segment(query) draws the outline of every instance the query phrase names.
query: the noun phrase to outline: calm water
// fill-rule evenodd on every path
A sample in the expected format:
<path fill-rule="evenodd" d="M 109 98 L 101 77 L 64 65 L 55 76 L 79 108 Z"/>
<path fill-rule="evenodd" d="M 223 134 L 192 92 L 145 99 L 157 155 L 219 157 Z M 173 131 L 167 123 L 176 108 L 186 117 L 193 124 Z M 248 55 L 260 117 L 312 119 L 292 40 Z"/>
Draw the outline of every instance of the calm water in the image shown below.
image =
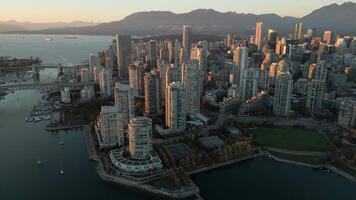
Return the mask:
<path fill-rule="evenodd" d="M 39 92 L 28 90 L 8 95 L 5 100 L 0 101 L 0 200 L 40 200 L 87 199 L 130 200 L 155 199 L 152 196 L 123 187 L 109 184 L 100 180 L 95 170 L 95 164 L 88 159 L 83 131 L 70 131 L 53 134 L 44 131 L 45 122 L 30 124 L 24 122 L 24 118 L 39 99 Z M 324 173 L 307 168 L 280 163 L 269 160 L 257 159 L 256 160 L 197 175 L 194 179 L 201 190 L 202 197 L 209 200 L 224 199 L 334 199 L 356 199 L 356 184 L 349 181 L 332 173 Z M 87 58 L 88 52 L 94 52 L 104 49 L 111 41 L 112 37 L 90 36 L 80 36 L 78 40 L 64 40 L 62 36 L 57 36 L 53 43 L 44 42 L 43 38 L 50 37 L 41 35 L 27 36 L 22 40 L 22 36 L 0 35 L 0 55 L 23 57 L 38 56 L 46 62 L 53 63 L 64 58 L 70 63 L 77 63 Z M 44 162 L 42 166 L 36 166 L 37 159 Z M 60 169 L 64 169 L 66 175 L 62 176 L 59 173 Z M 58 145 L 59 141 L 65 141 L 65 146 Z"/>

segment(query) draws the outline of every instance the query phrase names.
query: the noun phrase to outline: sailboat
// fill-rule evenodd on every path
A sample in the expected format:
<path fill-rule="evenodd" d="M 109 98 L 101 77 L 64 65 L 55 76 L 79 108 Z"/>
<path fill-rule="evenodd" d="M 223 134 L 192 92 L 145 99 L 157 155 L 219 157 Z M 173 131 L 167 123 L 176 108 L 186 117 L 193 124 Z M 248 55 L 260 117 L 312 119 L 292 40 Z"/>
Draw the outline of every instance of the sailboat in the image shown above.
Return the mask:
<path fill-rule="evenodd" d="M 62 175 L 64 175 L 64 170 L 62 168 L 60 171 L 61 176 Z"/>

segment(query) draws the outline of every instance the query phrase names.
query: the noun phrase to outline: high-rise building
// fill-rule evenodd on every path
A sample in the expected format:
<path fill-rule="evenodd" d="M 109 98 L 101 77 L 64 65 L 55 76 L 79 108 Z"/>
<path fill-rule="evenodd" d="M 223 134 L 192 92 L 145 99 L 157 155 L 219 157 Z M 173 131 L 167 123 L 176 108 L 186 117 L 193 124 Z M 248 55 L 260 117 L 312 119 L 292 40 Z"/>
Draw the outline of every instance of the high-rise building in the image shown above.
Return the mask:
<path fill-rule="evenodd" d="M 64 87 L 61 91 L 61 102 L 65 104 L 69 104 L 71 103 L 71 99 L 70 88 L 65 87 L 65 89 Z"/>
<path fill-rule="evenodd" d="M 136 117 L 131 119 L 128 126 L 129 148 L 129 152 L 132 159 L 139 160 L 144 160 L 149 158 L 153 150 L 152 145 L 152 120 L 146 117 Z"/>
<path fill-rule="evenodd" d="M 129 70 L 129 85 L 134 91 L 134 96 L 143 96 L 144 94 L 144 67 L 142 63 L 136 64 L 138 63 L 130 65 Z"/>
<path fill-rule="evenodd" d="M 323 43 L 327 44 L 325 45 L 330 45 L 334 43 L 334 35 L 332 31 L 330 30 L 326 31 L 324 31 L 323 39 Z"/>
<path fill-rule="evenodd" d="M 99 74 L 99 81 L 100 91 L 102 95 L 107 96 L 111 96 L 112 94 L 113 78 L 113 74 L 111 69 L 102 69 Z"/>
<path fill-rule="evenodd" d="M 92 76 L 90 71 L 91 70 L 85 67 L 84 67 L 82 68 L 81 69 L 80 74 L 81 82 L 90 82 L 92 80 Z"/>
<path fill-rule="evenodd" d="M 242 80 L 239 91 L 240 91 L 240 97 L 242 101 L 246 100 L 256 95 L 258 90 L 259 81 L 259 77 L 260 73 L 259 69 L 255 68 L 248 68 L 250 69 L 246 69 L 243 71 Z"/>
<path fill-rule="evenodd" d="M 319 110 L 320 109 L 321 109 L 325 91 L 325 82 L 318 80 L 312 79 L 314 80 L 309 81 L 307 86 L 306 99 L 306 109 L 310 112 L 314 112 Z"/>
<path fill-rule="evenodd" d="M 114 51 L 112 45 L 111 45 L 105 50 L 104 54 L 105 52 L 105 68 L 113 70 L 114 66 Z"/>
<path fill-rule="evenodd" d="M 248 48 L 246 47 L 236 47 L 234 51 L 233 59 L 234 67 L 234 73 L 233 71 L 234 77 L 234 84 L 236 84 L 239 86 L 241 85 L 243 72 L 247 67 L 248 65 Z"/>
<path fill-rule="evenodd" d="M 148 60 L 150 69 L 156 68 L 157 66 L 157 41 L 155 40 L 150 40 L 148 43 Z"/>
<path fill-rule="evenodd" d="M 118 110 L 115 106 L 102 106 L 101 109 L 100 115 L 97 122 L 97 128 L 100 134 L 98 135 L 99 143 L 100 147 L 110 147 L 118 145 L 120 147 L 124 145 L 124 141 L 123 126 L 119 111 Z"/>
<path fill-rule="evenodd" d="M 346 97 L 341 100 L 341 101 L 339 109 L 338 124 L 343 127 L 346 128 L 355 128 L 356 124 L 356 101 L 354 98 L 350 97 Z"/>
<path fill-rule="evenodd" d="M 94 80 L 96 84 L 99 84 L 100 78 L 100 72 L 102 71 L 103 67 L 99 65 L 100 66 L 95 66 L 94 69 Z"/>
<path fill-rule="evenodd" d="M 183 28 L 183 34 L 182 32 L 183 37 L 182 42 L 183 40 L 183 48 L 184 48 L 189 51 L 190 47 L 191 49 L 192 39 L 192 30 L 191 26 L 184 25 Z"/>
<path fill-rule="evenodd" d="M 196 114 L 200 112 L 200 93 L 201 89 L 199 87 L 201 86 L 200 81 L 200 77 L 201 79 L 199 68 L 199 64 L 198 60 L 189 60 L 189 62 L 185 63 L 183 66 L 182 72 L 182 76 L 183 84 L 185 88 L 187 101 L 187 110 L 188 114 Z"/>
<path fill-rule="evenodd" d="M 180 82 L 173 82 L 169 84 L 167 88 L 165 105 L 166 111 L 165 117 L 166 119 L 166 126 L 169 128 L 174 129 L 178 131 L 182 131 L 185 129 L 186 125 L 186 112 L 187 114 L 186 105 L 186 96 L 184 85 Z"/>
<path fill-rule="evenodd" d="M 271 49 L 275 49 L 276 48 L 276 44 L 278 39 L 278 32 L 276 30 L 272 29 L 268 29 L 267 43 Z"/>
<path fill-rule="evenodd" d="M 130 119 L 134 117 L 135 113 L 135 109 L 134 98 L 132 90 L 129 86 L 124 84 L 116 83 L 115 86 L 114 91 L 115 101 L 115 105 L 118 109 L 121 115 L 123 124 L 124 124 L 124 130 L 127 130 L 127 123 L 128 125 Z"/>
<path fill-rule="evenodd" d="M 304 23 L 300 22 L 296 24 L 295 27 L 294 38 L 297 40 L 299 40 L 303 38 L 303 24 Z"/>
<path fill-rule="evenodd" d="M 264 26 L 262 21 L 260 21 L 256 23 L 256 30 L 255 39 L 255 43 L 257 46 L 258 50 L 261 50 L 263 46 L 263 40 L 264 36 L 263 32 Z"/>
<path fill-rule="evenodd" d="M 160 79 L 159 72 L 156 70 L 151 70 L 151 72 L 149 73 L 145 73 L 144 78 L 144 91 L 145 101 L 144 112 L 146 116 L 161 114 L 160 101 L 160 89 L 161 91 L 160 84 Z"/>
<path fill-rule="evenodd" d="M 275 115 L 282 116 L 288 116 L 291 106 L 292 94 L 293 84 L 293 80 L 292 75 L 288 72 L 281 72 L 278 76 L 275 87 L 275 90 L 273 102 L 273 111 Z"/>
<path fill-rule="evenodd" d="M 327 66 L 325 62 L 323 61 L 318 62 L 320 63 L 314 64 L 309 65 L 308 71 L 308 75 L 307 77 L 309 80 L 314 79 L 319 80 L 323 82 L 326 82 L 327 74 Z"/>
<path fill-rule="evenodd" d="M 92 54 L 89 54 L 88 62 L 89 66 L 90 76 L 91 74 L 91 80 L 94 80 L 94 67 L 98 66 L 100 65 L 99 60 L 99 59 L 96 55 Z"/>
<path fill-rule="evenodd" d="M 132 45 L 131 36 L 127 35 L 121 35 L 117 34 L 116 36 L 116 40 L 117 44 L 116 43 L 117 51 L 116 49 L 117 55 L 118 71 L 119 79 L 124 80 L 128 80 L 128 68 L 132 61 Z"/>

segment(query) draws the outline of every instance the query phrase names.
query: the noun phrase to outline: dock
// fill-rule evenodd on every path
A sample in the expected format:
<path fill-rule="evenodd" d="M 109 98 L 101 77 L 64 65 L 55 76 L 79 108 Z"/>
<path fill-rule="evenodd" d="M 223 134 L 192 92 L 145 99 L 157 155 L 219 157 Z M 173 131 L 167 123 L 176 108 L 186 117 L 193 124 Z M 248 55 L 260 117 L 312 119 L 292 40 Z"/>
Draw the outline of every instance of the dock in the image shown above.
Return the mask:
<path fill-rule="evenodd" d="M 84 133 L 86 141 L 87 148 L 88 154 L 89 159 L 94 161 L 98 161 L 98 157 L 96 153 L 95 146 L 92 133 L 91 132 L 90 128 L 89 126 L 85 126 L 84 129 Z"/>

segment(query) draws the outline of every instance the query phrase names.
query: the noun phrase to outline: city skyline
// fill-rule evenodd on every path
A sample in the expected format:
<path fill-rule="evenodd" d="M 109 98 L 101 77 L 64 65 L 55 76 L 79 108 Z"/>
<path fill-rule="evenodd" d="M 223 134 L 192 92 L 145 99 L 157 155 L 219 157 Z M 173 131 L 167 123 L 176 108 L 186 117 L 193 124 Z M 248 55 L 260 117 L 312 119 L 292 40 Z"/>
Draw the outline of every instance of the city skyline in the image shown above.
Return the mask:
<path fill-rule="evenodd" d="M 120 20 L 129 15 L 136 12 L 149 11 L 170 11 L 176 13 L 185 13 L 197 9 L 213 9 L 222 12 L 229 12 L 261 14 L 272 13 L 282 16 L 302 17 L 319 8 L 334 3 L 341 4 L 349 1 L 341 0 L 323 0 L 310 1 L 302 0 L 297 2 L 289 0 L 273 0 L 266 2 L 262 2 L 257 0 L 243 1 L 224 0 L 219 2 L 215 1 L 203 1 L 201 0 L 192 2 L 185 0 L 177 2 L 167 2 L 160 0 L 156 0 L 152 1 L 148 4 L 142 0 L 131 2 L 124 2 L 111 0 L 97 1 L 88 3 L 87 1 L 83 0 L 70 1 L 66 0 L 55 2 L 50 2 L 43 0 L 30 1 L 20 0 L 14 0 L 10 1 L 6 0 L 2 5 L 3 10 L 0 14 L 1 21 L 13 20 L 20 21 L 27 21 L 40 23 L 49 22 L 64 22 L 83 21 L 106 22 Z"/>

